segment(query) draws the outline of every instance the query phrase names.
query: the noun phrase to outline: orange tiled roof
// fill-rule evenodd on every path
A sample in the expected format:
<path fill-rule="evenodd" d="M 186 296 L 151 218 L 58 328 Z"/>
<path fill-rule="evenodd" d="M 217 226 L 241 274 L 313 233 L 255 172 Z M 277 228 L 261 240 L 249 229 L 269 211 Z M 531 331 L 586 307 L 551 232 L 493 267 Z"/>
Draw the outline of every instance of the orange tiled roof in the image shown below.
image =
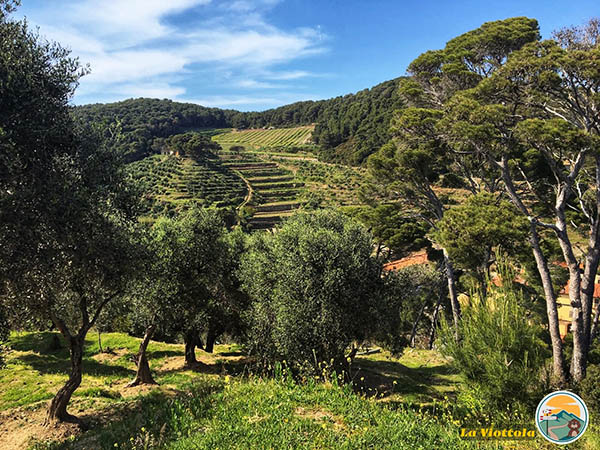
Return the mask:
<path fill-rule="evenodd" d="M 415 252 L 403 258 L 393 261 L 384 264 L 383 269 L 385 271 L 396 271 L 403 268 L 415 265 L 422 264 L 429 262 L 426 250 L 421 250 L 423 251 Z"/>
<path fill-rule="evenodd" d="M 594 286 L 594 290 L 593 297 L 596 298 L 600 298 L 600 284 L 596 283 Z M 563 294 L 568 295 L 569 293 L 569 283 L 567 282 L 566 286 L 562 289 L 560 293 Z"/>

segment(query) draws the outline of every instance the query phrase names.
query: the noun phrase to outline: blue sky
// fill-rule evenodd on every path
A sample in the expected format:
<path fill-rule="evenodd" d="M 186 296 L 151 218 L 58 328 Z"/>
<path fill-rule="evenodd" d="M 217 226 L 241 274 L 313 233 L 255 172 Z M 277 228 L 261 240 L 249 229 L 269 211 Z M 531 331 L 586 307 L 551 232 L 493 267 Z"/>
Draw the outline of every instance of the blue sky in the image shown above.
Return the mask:
<path fill-rule="evenodd" d="M 247 110 L 261 110 L 301 100 L 328 98 L 357 91 L 404 74 L 408 64 L 423 51 L 443 47 L 446 41 L 485 22 L 516 16 L 535 17 L 540 23 L 542 35 L 548 38 L 552 30 L 565 26 L 581 24 L 590 17 L 600 16 L 600 3 L 596 0 L 559 1 L 549 0 L 455 1 L 329 0 L 23 0 L 18 13 L 40 28 L 42 34 L 69 47 L 82 62 L 90 64 L 93 73 L 83 78 L 73 101 L 77 104 L 114 101 L 135 97 L 167 98 L 210 106 Z"/>

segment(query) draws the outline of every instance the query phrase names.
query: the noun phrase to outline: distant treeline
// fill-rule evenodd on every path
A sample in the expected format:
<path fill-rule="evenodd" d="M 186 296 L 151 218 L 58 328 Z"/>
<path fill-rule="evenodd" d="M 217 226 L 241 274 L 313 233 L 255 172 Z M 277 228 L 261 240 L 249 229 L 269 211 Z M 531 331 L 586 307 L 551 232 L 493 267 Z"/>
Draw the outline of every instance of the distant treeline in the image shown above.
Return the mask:
<path fill-rule="evenodd" d="M 318 148 L 318 155 L 321 159 L 356 165 L 360 164 L 389 140 L 389 125 L 393 110 L 403 107 L 397 95 L 398 78 L 356 93 L 327 100 L 299 102 L 260 112 L 243 112 L 204 107 L 199 105 L 165 100 L 141 98 L 106 104 L 92 104 L 74 108 L 74 115 L 86 122 L 107 123 L 119 122 L 124 136 L 124 142 L 131 159 L 138 159 L 153 152 L 153 141 L 157 138 L 166 138 L 177 134 L 211 128 L 244 128 L 284 127 L 316 123 L 313 139 Z"/>

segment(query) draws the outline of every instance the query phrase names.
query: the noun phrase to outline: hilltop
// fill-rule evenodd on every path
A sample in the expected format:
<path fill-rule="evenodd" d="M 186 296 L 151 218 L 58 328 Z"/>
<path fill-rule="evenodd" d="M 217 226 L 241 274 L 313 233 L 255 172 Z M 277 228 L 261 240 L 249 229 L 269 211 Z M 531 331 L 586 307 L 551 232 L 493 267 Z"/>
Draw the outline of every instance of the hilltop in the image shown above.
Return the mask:
<path fill-rule="evenodd" d="M 356 165 L 362 164 L 368 156 L 376 151 L 389 140 L 389 124 L 394 110 L 403 106 L 397 94 L 397 87 L 400 77 L 358 92 L 326 100 L 298 102 L 260 112 L 241 112 L 227 109 L 209 108 L 194 104 L 147 98 L 131 99 L 119 102 L 103 104 L 90 104 L 73 108 L 74 116 L 85 122 L 108 123 L 117 121 L 120 125 L 125 138 L 125 144 L 131 160 L 140 159 L 152 153 L 154 140 L 190 131 L 212 134 L 213 130 L 226 128 L 245 129 L 276 127 L 280 128 L 315 125 L 312 137 L 318 157 L 325 161 Z"/>

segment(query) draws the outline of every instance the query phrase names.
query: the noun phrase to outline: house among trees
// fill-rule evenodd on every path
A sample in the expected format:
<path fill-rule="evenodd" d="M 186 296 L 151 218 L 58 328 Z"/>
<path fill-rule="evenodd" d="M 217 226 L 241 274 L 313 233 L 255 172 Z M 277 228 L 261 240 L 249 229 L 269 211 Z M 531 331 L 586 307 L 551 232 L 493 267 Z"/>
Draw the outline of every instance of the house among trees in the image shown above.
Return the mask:
<path fill-rule="evenodd" d="M 559 293 L 557 300 L 560 336 L 563 341 L 571 329 L 572 319 L 572 309 L 569 297 L 569 287 L 568 282 Z M 403 258 L 388 262 L 383 266 L 383 270 L 387 272 L 392 271 L 397 271 L 404 268 L 415 265 L 430 263 L 426 250 L 421 250 L 412 253 Z M 594 289 L 593 314 L 595 314 L 600 302 L 600 276 L 596 275 L 595 285 Z M 501 283 L 498 275 L 492 278 L 491 283 L 497 286 Z M 525 279 L 518 274 L 515 281 L 522 284 L 526 283 Z M 564 267 L 564 263 L 558 264 Z"/>
<path fill-rule="evenodd" d="M 164 155 L 175 156 L 179 157 L 180 156 L 179 151 L 170 149 L 171 148 L 166 147 L 161 150 L 161 154 Z"/>
<path fill-rule="evenodd" d="M 572 319 L 572 309 L 569 297 L 569 285 L 568 282 L 560 292 L 557 298 L 558 313 L 559 321 L 559 328 L 561 339 L 564 339 L 571 329 Z M 600 301 L 600 278 L 597 273 L 595 281 L 592 310 L 592 317 L 594 317 Z"/>

